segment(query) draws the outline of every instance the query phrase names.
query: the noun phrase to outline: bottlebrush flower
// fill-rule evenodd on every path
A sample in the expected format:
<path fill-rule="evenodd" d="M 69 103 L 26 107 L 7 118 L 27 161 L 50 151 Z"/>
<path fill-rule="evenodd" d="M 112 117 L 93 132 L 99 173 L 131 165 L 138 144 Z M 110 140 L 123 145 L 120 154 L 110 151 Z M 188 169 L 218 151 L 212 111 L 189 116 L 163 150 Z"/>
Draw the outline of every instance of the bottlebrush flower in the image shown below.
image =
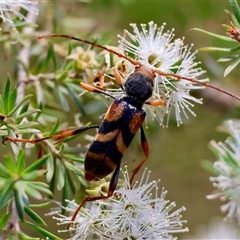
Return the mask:
<path fill-rule="evenodd" d="M 208 225 L 202 225 L 199 227 L 195 236 L 186 236 L 186 239 L 197 240 L 223 240 L 232 239 L 232 240 L 240 238 L 240 233 L 238 228 L 235 224 L 224 221 L 223 219 L 218 217 L 214 217 L 210 222 Z"/>
<path fill-rule="evenodd" d="M 184 45 L 183 38 L 174 40 L 174 29 L 164 32 L 165 24 L 158 28 L 153 22 L 149 22 L 148 27 L 144 24 L 141 25 L 141 30 L 139 30 L 136 24 L 131 24 L 134 34 L 133 34 L 126 30 L 124 37 L 120 36 L 120 47 L 129 55 L 144 65 L 161 71 L 165 73 L 173 73 L 185 77 L 195 79 L 202 82 L 206 82 L 208 79 L 198 79 L 198 77 L 205 73 L 199 66 L 198 68 L 199 62 L 195 62 L 196 52 L 191 53 L 192 46 Z M 148 106 L 154 117 L 156 117 L 161 125 L 164 125 L 166 116 L 172 111 L 175 111 L 176 120 L 178 125 L 182 124 L 183 118 L 188 118 L 188 113 L 195 115 L 192 109 L 195 103 L 202 103 L 202 100 L 194 97 L 190 95 L 190 90 L 197 89 L 203 89 L 202 85 L 181 79 L 179 80 L 170 76 L 163 76 L 157 74 L 154 83 L 154 88 L 153 99 L 158 99 L 163 98 L 166 102 L 166 106 L 156 107 Z M 166 126 L 168 124 L 169 116 L 167 116 Z M 125 38 L 130 37 L 130 42 Z"/>
<path fill-rule="evenodd" d="M 0 19 L 1 17 L 4 22 L 6 22 L 11 23 L 9 24 L 14 25 L 14 21 L 13 20 L 14 16 L 20 19 L 21 20 L 26 20 L 25 16 L 20 12 L 21 8 L 29 12 L 31 12 L 35 14 L 38 14 L 38 10 L 36 7 L 37 2 L 33 0 L 0 0 Z"/>
<path fill-rule="evenodd" d="M 131 188 L 129 185 L 129 176 L 127 171 L 123 171 L 124 185 L 115 191 L 114 195 L 109 199 L 96 201 L 88 204 L 80 210 L 72 226 L 69 230 L 73 235 L 72 239 L 135 239 L 149 240 L 156 239 L 175 239 L 172 234 L 181 232 L 185 232 L 189 229 L 183 227 L 183 223 L 187 222 L 183 220 L 182 221 L 180 213 L 186 209 L 183 207 L 174 211 L 172 209 L 176 206 L 174 202 L 171 203 L 165 199 L 167 191 L 163 189 L 160 194 L 157 186 L 160 181 L 155 181 L 149 182 L 150 171 L 145 170 L 140 181 L 135 183 Z M 69 224 L 72 216 L 68 217 L 58 214 L 58 217 L 54 217 L 62 224 Z M 72 214 L 78 206 L 77 204 L 71 202 L 69 207 L 65 209 Z"/>
<path fill-rule="evenodd" d="M 209 199 L 219 198 L 226 203 L 220 207 L 223 212 L 227 212 L 226 218 L 230 219 L 235 218 L 237 219 L 238 223 L 240 223 L 240 123 L 238 120 L 234 121 L 231 120 L 226 123 L 230 136 L 224 143 L 221 142 L 217 143 L 214 141 L 211 142 L 211 147 L 218 159 L 213 166 L 217 176 L 209 178 L 212 183 L 213 181 L 213 186 L 219 190 L 216 192 L 206 197 Z"/>

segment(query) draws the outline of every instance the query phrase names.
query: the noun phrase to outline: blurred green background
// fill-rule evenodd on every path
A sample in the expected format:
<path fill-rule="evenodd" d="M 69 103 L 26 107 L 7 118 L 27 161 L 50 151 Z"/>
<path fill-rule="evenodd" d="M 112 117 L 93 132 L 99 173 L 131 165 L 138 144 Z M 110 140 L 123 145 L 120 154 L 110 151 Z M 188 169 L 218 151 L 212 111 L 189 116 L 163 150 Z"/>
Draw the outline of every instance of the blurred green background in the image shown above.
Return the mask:
<path fill-rule="evenodd" d="M 226 118 L 238 117 L 234 107 L 235 101 L 219 92 L 212 91 L 208 89 L 194 94 L 204 98 L 204 104 L 194 108 L 198 117 L 192 117 L 181 126 L 177 127 L 175 122 L 170 122 L 168 129 L 159 127 L 157 122 L 148 121 L 148 127 L 145 131 L 150 145 L 150 157 L 146 165 L 152 172 L 151 179 L 162 179 L 159 188 L 165 187 L 168 191 L 167 199 L 175 201 L 178 207 L 185 206 L 187 211 L 183 213 L 183 219 L 188 219 L 186 226 L 190 228 L 190 233 L 193 233 L 199 224 L 206 223 L 214 216 L 223 216 L 219 208 L 221 202 L 207 201 L 205 196 L 213 191 L 209 178 L 210 175 L 201 165 L 203 159 L 215 160 L 214 156 L 208 148 L 209 140 L 223 141 L 228 136 L 215 130 Z M 166 29 L 175 29 L 175 36 L 181 38 L 185 36 L 185 44 L 194 43 L 194 49 L 211 45 L 223 47 L 222 43 L 200 33 L 190 30 L 196 27 L 222 34 L 227 31 L 220 25 L 224 23 L 229 24 L 229 20 L 223 9 L 231 10 L 228 1 L 170 1 L 94 1 L 87 3 L 67 0 L 69 1 L 54 1 L 47 3 L 40 9 L 39 18 L 39 28 L 44 32 L 56 32 L 69 34 L 89 39 L 99 37 L 105 38 L 110 44 L 117 45 L 117 34 L 123 34 L 124 29 L 131 30 L 128 23 L 147 23 L 152 20 L 160 26 L 166 21 Z M 237 90 L 235 85 L 238 78 L 236 70 L 227 79 L 223 79 L 224 64 L 216 64 L 215 60 L 219 55 L 201 51 L 198 55 L 198 60 L 202 62 L 202 67 L 208 69 L 208 75 L 211 79 L 212 83 L 230 91 Z M 144 157 L 140 146 L 140 137 L 138 133 L 123 159 L 128 163 L 130 170 Z M 14 76 L 14 67 L 10 57 L 6 59 L 3 51 L 1 55 L 0 74 L 1 78 L 0 89 L 1 91 L 8 71 Z M 106 111 L 107 106 L 100 104 L 99 112 L 86 118 L 86 122 L 92 121 L 93 124 L 99 124 L 100 120 L 98 116 Z M 57 21 L 53 30 L 44 21 L 45 17 L 49 17 L 56 15 Z M 72 105 L 71 110 L 72 117 L 77 111 L 76 106 Z M 6 148 L 0 147 L 0 151 Z"/>

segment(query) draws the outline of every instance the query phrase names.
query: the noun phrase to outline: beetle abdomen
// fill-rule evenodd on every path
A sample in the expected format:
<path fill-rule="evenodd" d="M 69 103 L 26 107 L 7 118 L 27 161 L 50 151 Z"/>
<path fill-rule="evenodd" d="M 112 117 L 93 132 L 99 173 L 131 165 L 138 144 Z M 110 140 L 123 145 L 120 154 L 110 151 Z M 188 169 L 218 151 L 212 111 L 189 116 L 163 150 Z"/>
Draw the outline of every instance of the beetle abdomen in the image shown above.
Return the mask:
<path fill-rule="evenodd" d="M 116 165 L 120 162 L 125 151 L 128 147 L 132 140 L 134 136 L 142 124 L 145 118 L 145 114 L 144 110 L 137 108 L 133 106 L 123 99 L 122 98 L 114 100 L 114 101 L 109 108 L 97 133 L 94 140 L 90 146 L 85 158 L 85 168 L 86 174 L 85 176 L 86 180 L 90 181 L 96 177 L 98 178 L 102 178 L 108 175 L 115 169 Z"/>

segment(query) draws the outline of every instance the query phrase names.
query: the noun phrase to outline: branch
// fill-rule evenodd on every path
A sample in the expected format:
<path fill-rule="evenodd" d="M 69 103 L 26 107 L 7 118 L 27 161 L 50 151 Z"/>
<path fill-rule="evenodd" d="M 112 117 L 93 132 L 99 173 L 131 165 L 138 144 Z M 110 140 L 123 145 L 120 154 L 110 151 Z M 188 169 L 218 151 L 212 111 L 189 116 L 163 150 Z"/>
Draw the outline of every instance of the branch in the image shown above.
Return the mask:
<path fill-rule="evenodd" d="M 18 238 L 18 234 L 20 230 L 18 219 L 19 221 L 19 219 L 15 203 L 15 201 L 12 201 L 11 204 L 10 209 L 11 215 L 10 219 L 9 219 L 6 227 L 3 231 L 3 233 L 1 237 L 0 235 L 0 240 L 6 240 L 9 234 L 12 229 L 14 230 L 15 239 L 17 240 Z"/>

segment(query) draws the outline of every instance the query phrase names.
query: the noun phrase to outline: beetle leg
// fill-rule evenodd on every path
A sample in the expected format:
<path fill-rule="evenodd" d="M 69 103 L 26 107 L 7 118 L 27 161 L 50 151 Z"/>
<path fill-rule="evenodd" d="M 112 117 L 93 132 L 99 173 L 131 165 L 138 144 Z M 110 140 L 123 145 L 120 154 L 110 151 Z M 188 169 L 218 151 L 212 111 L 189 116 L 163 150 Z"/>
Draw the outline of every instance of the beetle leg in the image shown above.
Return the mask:
<path fill-rule="evenodd" d="M 130 185 L 131 185 L 135 176 L 138 172 L 142 166 L 147 160 L 149 156 L 149 147 L 148 142 L 146 137 L 142 126 L 140 127 L 141 135 L 141 146 L 144 153 L 145 157 L 136 168 L 132 171 L 132 175 L 130 179 Z"/>
<path fill-rule="evenodd" d="M 83 200 L 76 210 L 75 211 L 68 226 L 67 225 L 67 229 L 69 229 L 71 225 L 74 221 L 76 218 L 78 213 L 85 203 L 88 202 L 104 199 L 110 198 L 113 194 L 116 188 L 118 182 L 119 174 L 120 170 L 121 162 L 119 162 L 116 167 L 113 174 L 110 182 L 109 189 L 107 195 L 97 196 L 92 197 L 90 196 L 85 196 Z"/>
<path fill-rule="evenodd" d="M 152 106 L 161 106 L 161 105 L 165 106 L 166 104 L 166 102 L 160 99 L 156 99 L 158 100 L 147 101 L 144 103 Z"/>
<path fill-rule="evenodd" d="M 114 76 L 117 83 L 124 93 L 125 91 L 122 83 L 122 79 L 120 73 L 117 68 L 114 68 L 113 72 L 114 70 Z"/>
<path fill-rule="evenodd" d="M 115 97 L 108 93 L 98 88 L 86 83 L 82 82 L 80 84 L 81 87 L 88 91 L 98 93 L 103 94 L 110 97 L 114 99 L 116 99 Z"/>
<path fill-rule="evenodd" d="M 2 143 L 5 144 L 6 141 L 10 141 L 16 143 L 16 142 L 29 143 L 34 144 L 40 142 L 44 140 L 51 139 L 55 139 L 57 143 L 58 142 L 61 141 L 63 138 L 75 135 L 80 133 L 86 130 L 94 128 L 99 128 L 99 126 L 97 125 L 91 125 L 93 126 L 78 127 L 80 128 L 70 129 L 66 129 L 61 131 L 60 133 L 45 137 L 37 139 L 25 139 L 17 138 L 7 137 L 3 139 Z"/>

